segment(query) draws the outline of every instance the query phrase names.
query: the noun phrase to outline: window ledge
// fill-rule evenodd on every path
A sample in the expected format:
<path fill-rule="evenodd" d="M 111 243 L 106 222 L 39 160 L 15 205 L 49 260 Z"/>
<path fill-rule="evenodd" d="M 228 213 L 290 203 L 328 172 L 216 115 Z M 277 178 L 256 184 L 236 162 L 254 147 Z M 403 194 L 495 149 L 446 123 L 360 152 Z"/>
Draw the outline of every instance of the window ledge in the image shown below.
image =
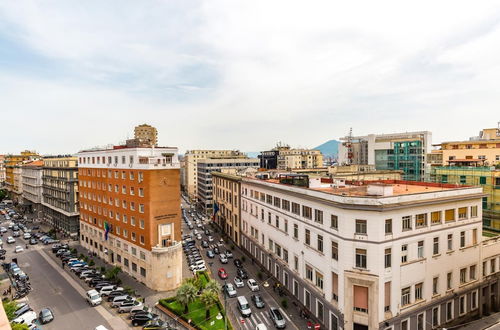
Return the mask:
<path fill-rule="evenodd" d="M 426 260 L 426 258 L 420 258 L 410 261 L 408 261 L 404 263 L 401 264 L 401 266 L 403 266 L 415 263 L 421 262 Z"/>
<path fill-rule="evenodd" d="M 432 258 L 435 259 L 441 256 L 441 253 L 437 254 L 432 255 Z"/>
<path fill-rule="evenodd" d="M 353 267 L 354 270 L 365 272 L 369 272 L 370 270 L 366 268 Z"/>
<path fill-rule="evenodd" d="M 432 294 L 432 299 L 435 299 L 441 297 L 441 294 L 434 294 L 433 296 Z"/>
<path fill-rule="evenodd" d="M 468 282 L 462 283 L 459 285 L 459 288 L 462 288 L 474 283 L 478 282 L 477 278 L 476 280 L 472 280 Z"/>
<path fill-rule="evenodd" d="M 403 310 L 411 308 L 422 304 L 426 302 L 426 299 L 421 299 L 419 300 L 418 300 L 414 302 L 407 305 L 401 307 L 400 309 Z"/>
<path fill-rule="evenodd" d="M 450 255 L 454 253 L 454 250 L 449 250 L 445 253 L 448 255 Z"/>

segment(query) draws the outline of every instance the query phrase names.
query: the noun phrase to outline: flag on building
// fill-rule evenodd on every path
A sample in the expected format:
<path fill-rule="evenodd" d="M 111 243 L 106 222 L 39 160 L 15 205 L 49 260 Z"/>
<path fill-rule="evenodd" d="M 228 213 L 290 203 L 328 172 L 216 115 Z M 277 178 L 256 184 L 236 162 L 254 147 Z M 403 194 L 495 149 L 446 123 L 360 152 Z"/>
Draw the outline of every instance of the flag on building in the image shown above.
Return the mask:
<path fill-rule="evenodd" d="M 212 220 L 215 221 L 216 214 L 218 213 L 219 209 L 219 208 L 218 204 L 214 202 L 214 206 L 213 209 L 214 211 Z"/>
<path fill-rule="evenodd" d="M 108 238 L 108 235 L 111 230 L 111 225 L 107 222 L 105 220 L 104 224 L 105 234 L 105 239 L 107 242 Z"/>

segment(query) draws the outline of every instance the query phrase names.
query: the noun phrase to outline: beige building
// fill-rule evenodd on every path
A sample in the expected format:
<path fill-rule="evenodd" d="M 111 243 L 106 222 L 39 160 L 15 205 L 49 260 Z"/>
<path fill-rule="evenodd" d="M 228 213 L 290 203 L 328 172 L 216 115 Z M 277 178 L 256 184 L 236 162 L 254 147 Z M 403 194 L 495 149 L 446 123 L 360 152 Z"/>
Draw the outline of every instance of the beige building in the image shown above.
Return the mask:
<path fill-rule="evenodd" d="M 348 181 L 363 181 L 386 180 L 401 180 L 403 175 L 403 170 L 376 170 L 374 165 L 347 165 L 345 166 L 336 166 L 328 167 L 328 172 L 329 176 L 333 179 L 340 179 Z"/>
<path fill-rule="evenodd" d="M 134 130 L 134 135 L 135 139 L 139 139 L 139 140 L 148 144 L 152 146 L 157 146 L 158 140 L 158 135 L 157 130 L 155 127 L 145 124 L 141 124 L 143 125 L 136 126 Z"/>
<path fill-rule="evenodd" d="M 500 164 L 500 124 L 498 128 L 483 129 L 477 137 L 472 137 L 466 141 L 460 141 L 444 142 L 438 145 L 441 147 L 442 156 L 444 165 L 479 165 L 494 166 Z"/>
<path fill-rule="evenodd" d="M 295 169 L 314 168 L 323 167 L 323 155 L 319 150 L 299 149 L 281 148 L 278 157 L 278 161 L 277 168 L 281 170 Z"/>
<path fill-rule="evenodd" d="M 29 163 L 24 164 L 22 170 L 22 182 L 23 190 L 22 195 L 23 197 L 22 202 L 25 212 L 33 213 L 39 215 L 39 210 L 41 214 L 42 186 L 43 160 L 37 160 Z"/>
<path fill-rule="evenodd" d="M 241 176 L 236 175 L 214 172 L 212 173 L 213 189 L 213 193 L 214 205 L 217 205 L 218 210 L 215 216 L 215 222 L 222 230 L 236 245 L 240 245 L 240 224 L 241 220 L 240 205 L 240 196 Z"/>
<path fill-rule="evenodd" d="M 239 151 L 235 150 L 188 150 L 184 156 L 184 166 L 183 170 L 181 170 L 184 174 L 184 178 L 180 180 L 184 183 L 183 188 L 191 199 L 196 199 L 198 189 L 197 166 L 198 161 L 203 159 L 212 158 L 234 158 L 238 157 L 245 158 L 246 156 L 245 154 Z"/>
<path fill-rule="evenodd" d="M 6 178 L 5 163 L 4 165 L 5 159 L 5 155 L 0 155 L 0 186 L 4 186 L 3 185 L 5 182 Z"/>

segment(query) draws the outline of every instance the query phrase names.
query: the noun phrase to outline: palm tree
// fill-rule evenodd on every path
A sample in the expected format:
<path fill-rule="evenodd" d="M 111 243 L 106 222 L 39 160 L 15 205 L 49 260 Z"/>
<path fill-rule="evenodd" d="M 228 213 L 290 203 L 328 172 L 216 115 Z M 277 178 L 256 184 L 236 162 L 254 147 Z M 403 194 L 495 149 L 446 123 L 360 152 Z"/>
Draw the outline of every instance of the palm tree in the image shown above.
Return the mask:
<path fill-rule="evenodd" d="M 210 319 L 210 309 L 214 303 L 215 304 L 218 300 L 217 296 L 214 292 L 206 290 L 204 290 L 200 297 L 201 302 L 205 305 L 206 312 L 206 316 L 205 318 L 206 320 Z"/>
<path fill-rule="evenodd" d="M 209 291 L 214 293 L 214 294 L 218 295 L 221 289 L 221 287 L 218 282 L 214 281 L 215 280 L 210 280 L 206 285 L 204 291 Z"/>
<path fill-rule="evenodd" d="M 184 306 L 184 314 L 188 314 L 188 305 L 196 299 L 198 289 L 193 284 L 189 283 L 183 283 L 179 288 L 176 295 L 176 299 L 180 304 Z"/>

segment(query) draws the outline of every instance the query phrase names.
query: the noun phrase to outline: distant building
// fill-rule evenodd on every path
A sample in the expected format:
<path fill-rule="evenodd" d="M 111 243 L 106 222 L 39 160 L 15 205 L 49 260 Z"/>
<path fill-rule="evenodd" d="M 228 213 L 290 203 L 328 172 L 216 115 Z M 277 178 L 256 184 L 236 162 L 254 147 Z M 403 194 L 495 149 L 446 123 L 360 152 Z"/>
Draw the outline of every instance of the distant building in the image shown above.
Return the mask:
<path fill-rule="evenodd" d="M 1 188 L 4 184 L 6 179 L 5 166 L 4 161 L 5 163 L 5 155 L 0 155 L 0 186 Z"/>
<path fill-rule="evenodd" d="M 250 168 L 259 169 L 259 162 L 257 158 L 246 158 L 238 157 L 236 158 L 210 158 L 198 160 L 197 165 L 197 178 L 198 182 L 197 187 L 198 190 L 197 195 L 197 201 L 199 208 L 208 214 L 212 215 L 213 201 L 213 189 L 212 172 L 221 172 L 234 170 L 241 171 Z"/>
<path fill-rule="evenodd" d="M 184 166 L 183 170 L 184 178 L 185 179 L 181 180 L 184 184 L 183 189 L 187 193 L 189 198 L 196 201 L 198 189 L 197 166 L 197 162 L 203 159 L 212 158 L 235 158 L 239 157 L 242 158 L 246 158 L 245 154 L 237 150 L 187 150 L 183 158 Z"/>
<path fill-rule="evenodd" d="M 29 163 L 24 164 L 22 168 L 22 183 L 23 189 L 22 194 L 23 198 L 22 205 L 25 211 L 26 212 L 36 214 L 39 218 L 42 210 L 41 206 L 42 196 L 42 184 L 43 164 L 44 164 L 43 160 L 37 160 Z"/>
<path fill-rule="evenodd" d="M 365 165 L 375 165 L 376 170 L 403 170 L 403 180 L 408 180 L 419 181 L 424 180 L 426 171 L 427 160 L 427 156 L 430 152 L 432 133 L 427 131 L 411 132 L 387 134 L 370 134 L 366 136 L 347 136 L 340 139 L 344 142 L 339 147 L 339 163 L 342 165 L 350 165 L 354 164 Z"/>
<path fill-rule="evenodd" d="M 79 227 L 78 188 L 78 168 L 77 157 L 65 155 L 56 156 L 44 157 L 44 161 L 42 179 L 42 210 L 45 221 L 52 225 L 54 229 L 60 232 L 73 237 L 78 237 Z"/>
<path fill-rule="evenodd" d="M 129 143 L 106 149 L 85 150 L 78 153 L 80 201 L 80 242 L 83 247 L 95 253 L 110 265 L 119 266 L 125 272 L 154 290 L 163 291 L 175 290 L 182 281 L 183 259 L 181 239 L 181 216 L 180 175 L 177 147 L 139 147 Z"/>
<path fill-rule="evenodd" d="M 276 169 L 285 170 L 311 168 L 318 168 L 323 166 L 323 156 L 319 150 L 305 149 L 293 149 L 286 145 L 282 145 L 278 144 L 276 147 L 268 151 L 262 151 L 258 157 L 260 161 L 260 167 L 266 169 Z"/>
<path fill-rule="evenodd" d="M 240 210 L 241 202 L 240 189 L 242 177 L 238 175 L 214 172 L 212 172 L 213 190 L 213 199 L 219 209 L 215 217 L 215 222 L 222 230 L 236 245 L 240 245 L 241 214 Z"/>
<path fill-rule="evenodd" d="M 141 124 L 143 125 L 136 126 L 134 130 L 134 135 L 135 139 L 138 139 L 150 145 L 151 146 L 156 146 L 158 142 L 158 135 L 157 130 L 155 127 L 145 124 Z"/>
<path fill-rule="evenodd" d="M 5 187 L 9 193 L 9 197 L 16 203 L 20 202 L 22 199 L 22 170 L 21 165 L 26 161 L 39 159 L 40 157 L 36 152 L 27 150 L 20 153 L 20 155 L 6 155 L 4 163 L 5 167 Z"/>

